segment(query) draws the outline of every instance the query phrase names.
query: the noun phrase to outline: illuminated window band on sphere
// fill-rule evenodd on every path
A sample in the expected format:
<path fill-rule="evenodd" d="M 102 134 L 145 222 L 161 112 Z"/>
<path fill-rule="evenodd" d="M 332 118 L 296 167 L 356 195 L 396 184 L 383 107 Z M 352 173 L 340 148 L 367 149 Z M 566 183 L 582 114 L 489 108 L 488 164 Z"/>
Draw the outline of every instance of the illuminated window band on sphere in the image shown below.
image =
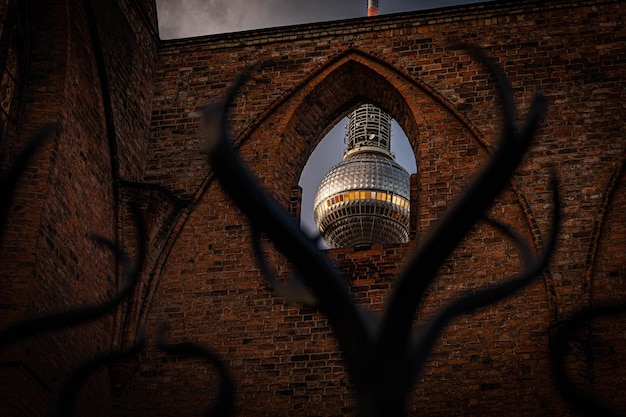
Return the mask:
<path fill-rule="evenodd" d="M 407 242 L 409 238 L 410 198 L 410 177 L 407 171 L 397 163 L 390 151 L 391 125 L 391 117 L 380 109 L 369 103 L 358 108 L 348 116 L 349 121 L 343 160 L 332 168 L 321 181 L 314 202 L 314 219 L 327 244 L 332 248 L 356 246 L 361 244 L 392 243 Z"/>

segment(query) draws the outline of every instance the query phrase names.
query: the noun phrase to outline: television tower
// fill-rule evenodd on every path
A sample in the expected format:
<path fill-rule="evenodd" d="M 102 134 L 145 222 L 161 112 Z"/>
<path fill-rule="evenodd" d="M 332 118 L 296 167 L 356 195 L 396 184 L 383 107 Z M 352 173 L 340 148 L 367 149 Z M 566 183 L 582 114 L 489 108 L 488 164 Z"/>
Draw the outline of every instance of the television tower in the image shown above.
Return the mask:
<path fill-rule="evenodd" d="M 373 104 L 366 104 L 359 107 L 348 116 L 349 120 L 346 139 L 346 148 L 342 160 L 329 171 L 321 181 L 314 200 L 314 219 L 322 236 L 331 248 L 356 246 L 361 244 L 392 243 L 408 242 L 409 236 L 409 216 L 410 178 L 408 172 L 396 162 L 390 150 L 391 130 L 391 117 Z"/>
<path fill-rule="evenodd" d="M 410 178 L 408 172 L 396 162 L 390 150 L 391 134 L 391 117 L 373 104 L 366 104 L 359 107 L 350 114 L 343 160 L 332 168 L 321 181 L 314 200 L 314 219 L 321 234 L 330 248 L 382 243 L 401 243 L 409 240 L 409 216 Z M 378 0 L 368 0 L 368 16 L 376 16 L 378 12 Z"/>

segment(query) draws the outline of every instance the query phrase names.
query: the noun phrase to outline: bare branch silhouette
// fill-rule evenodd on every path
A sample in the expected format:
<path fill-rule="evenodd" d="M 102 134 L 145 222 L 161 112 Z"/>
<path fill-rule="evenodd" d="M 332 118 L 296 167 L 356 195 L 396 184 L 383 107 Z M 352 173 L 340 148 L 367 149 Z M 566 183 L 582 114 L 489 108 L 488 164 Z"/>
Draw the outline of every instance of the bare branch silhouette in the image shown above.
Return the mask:
<path fill-rule="evenodd" d="M 162 325 L 157 335 L 157 342 L 160 349 L 170 355 L 189 357 L 203 358 L 205 362 L 214 366 L 218 374 L 219 380 L 219 391 L 217 397 L 217 402 L 208 410 L 207 417 L 227 417 L 233 414 L 235 398 L 235 387 L 229 371 L 219 355 L 207 348 L 195 343 L 187 342 L 172 344 L 166 342 L 164 334 L 167 327 Z"/>
<path fill-rule="evenodd" d="M 524 125 L 520 130 L 515 128 L 515 108 L 511 86 L 501 69 L 481 53 L 475 52 L 478 57 L 488 68 L 496 79 L 504 109 L 504 125 L 499 144 L 488 164 L 476 177 L 456 202 L 421 243 L 398 278 L 398 282 L 389 302 L 382 321 L 379 342 L 386 344 L 380 349 L 390 355 L 399 354 L 395 351 L 406 344 L 410 338 L 414 314 L 428 287 L 441 265 L 504 187 L 530 145 L 546 108 L 546 101 L 543 95 L 538 93 L 534 97 Z"/>
<path fill-rule="evenodd" d="M 480 289 L 471 291 L 452 302 L 437 313 L 420 331 L 419 337 L 415 343 L 414 361 L 418 372 L 426 360 L 436 341 L 439 334 L 451 320 L 461 315 L 503 299 L 534 282 L 548 265 L 551 256 L 555 248 L 560 224 L 560 207 L 557 181 L 553 178 L 552 182 L 553 194 L 553 204 L 552 227 L 543 249 L 538 256 L 532 255 L 530 249 L 516 233 L 508 227 L 492 220 L 488 222 L 497 227 L 513 240 L 520 249 L 524 266 L 522 273 L 518 277 L 503 282 L 489 288 Z"/>
<path fill-rule="evenodd" d="M 0 201 L 0 234 L 6 222 L 8 211 L 12 202 L 11 198 L 15 193 L 18 181 L 31 160 L 45 141 L 55 134 L 59 133 L 61 129 L 59 123 L 49 123 L 40 128 L 28 141 L 16 156 L 10 168 L 7 172 L 0 174 L 0 195 L 2 198 Z"/>
<path fill-rule="evenodd" d="M 626 303 L 608 304 L 582 310 L 575 313 L 568 319 L 558 324 L 550 344 L 550 353 L 552 368 L 552 373 L 555 383 L 563 397 L 577 414 L 589 417 L 623 417 L 625 414 L 619 413 L 597 399 L 576 384 L 567 373 L 565 367 L 565 360 L 569 347 L 569 343 L 574 339 L 577 330 L 593 320 L 599 318 L 616 316 L 626 313 Z"/>
<path fill-rule="evenodd" d="M 133 263 L 121 249 L 112 242 L 102 237 L 92 236 L 92 239 L 113 251 L 120 260 L 123 266 L 123 285 L 116 295 L 104 302 L 55 313 L 48 313 L 41 316 L 24 320 L 10 325 L 0 331 L 0 348 L 35 335 L 96 320 L 113 311 L 115 307 L 128 297 L 137 282 L 145 254 L 145 234 L 143 230 L 142 221 L 137 221 L 140 247 L 137 260 Z"/>
<path fill-rule="evenodd" d="M 249 219 L 253 230 L 253 249 L 263 274 L 274 288 L 295 301 L 302 295 L 286 291 L 269 266 L 261 248 L 260 233 L 266 234 L 277 249 L 293 263 L 304 284 L 312 293 L 320 310 L 326 314 L 345 355 L 347 366 L 358 395 L 360 416 L 406 415 L 406 403 L 411 388 L 439 333 L 452 318 L 511 295 L 534 280 L 547 265 L 554 248 L 559 224 L 559 200 L 556 179 L 552 183 L 554 203 L 552 229 L 542 252 L 537 257 L 515 232 L 495 221 L 489 221 L 514 241 L 521 251 L 524 267 L 519 276 L 492 287 L 472 292 L 452 302 L 428 322 L 413 345 L 412 337 L 414 313 L 441 265 L 504 187 L 530 145 L 545 112 L 546 104 L 544 96 L 536 93 L 524 125 L 520 128 L 515 127 L 516 111 L 511 87 L 503 72 L 479 51 L 474 54 L 486 65 L 496 80 L 504 107 L 504 124 L 499 145 L 486 166 L 415 252 L 400 276 L 381 320 L 369 320 L 355 304 L 345 287 L 344 280 L 327 258 L 303 232 L 282 207 L 265 193 L 245 167 L 233 147 L 228 128 L 228 109 L 249 74 L 238 77 L 222 102 L 207 106 L 204 111 L 203 126 L 208 159 L 222 187 Z"/>
<path fill-rule="evenodd" d="M 334 265 L 300 229 L 289 214 L 259 186 L 257 182 L 247 170 L 233 147 L 228 128 L 228 109 L 235 96 L 236 89 L 248 78 L 249 73 L 245 73 L 236 79 L 223 102 L 209 105 L 205 108 L 203 120 L 205 143 L 209 161 L 221 185 L 249 219 L 253 228 L 268 235 L 279 251 L 293 261 L 305 285 L 309 288 L 318 302 L 318 308 L 326 314 L 337 335 L 339 343 L 347 354 L 348 367 L 358 374 L 369 361 L 370 331 L 358 312 L 354 302 L 347 290 L 344 280 Z"/>
<path fill-rule="evenodd" d="M 9 325 L 0 331 L 0 349 L 18 341 L 39 334 L 96 320 L 113 311 L 115 307 L 128 297 L 136 284 L 144 262 L 146 249 L 145 245 L 146 235 L 144 223 L 138 211 L 134 210 L 137 239 L 137 258 L 134 262 L 126 255 L 122 249 L 113 242 L 103 237 L 96 235 L 89 236 L 94 241 L 112 251 L 123 267 L 122 287 L 113 297 L 102 303 L 84 306 L 65 311 L 44 314 L 38 317 L 30 318 Z M 60 129 L 57 124 L 50 124 L 45 126 L 37 132 L 20 153 L 15 164 L 2 179 L 2 193 L 13 193 L 18 179 L 44 140 L 52 134 Z M 11 194 L 2 194 L 9 197 L 3 199 L 3 210 L 8 201 Z"/>
<path fill-rule="evenodd" d="M 312 307 L 317 306 L 317 301 L 313 295 L 303 284 L 298 276 L 293 272 L 288 283 L 282 283 L 278 278 L 268 263 L 261 246 L 261 238 L 258 232 L 253 227 L 252 234 L 252 238 L 253 250 L 262 274 L 266 279 L 273 290 L 276 296 L 283 297 L 292 302 L 301 304 Z"/>
<path fill-rule="evenodd" d="M 144 348 L 145 340 L 143 337 L 131 350 L 120 352 L 112 352 L 104 355 L 100 355 L 84 364 L 74 370 L 64 383 L 58 398 L 56 412 L 52 415 L 62 417 L 72 417 L 76 415 L 76 407 L 78 396 L 81 390 L 87 383 L 88 379 L 97 371 L 108 365 L 127 359 L 134 358 Z"/>

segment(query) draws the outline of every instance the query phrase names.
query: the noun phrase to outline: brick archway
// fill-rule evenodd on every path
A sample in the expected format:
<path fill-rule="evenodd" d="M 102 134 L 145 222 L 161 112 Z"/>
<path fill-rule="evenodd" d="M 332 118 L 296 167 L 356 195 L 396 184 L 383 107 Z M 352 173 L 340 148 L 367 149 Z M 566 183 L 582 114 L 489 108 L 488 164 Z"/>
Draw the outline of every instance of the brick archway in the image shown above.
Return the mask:
<path fill-rule="evenodd" d="M 336 56 L 311 72 L 310 76 L 267 107 L 248 127 L 241 130 L 236 139 L 243 158 L 265 188 L 277 198 L 285 207 L 289 205 L 292 189 L 297 185 L 303 168 L 316 146 L 330 129 L 355 107 L 364 102 L 372 102 L 387 111 L 399 124 L 406 134 L 413 151 L 419 169 L 422 160 L 432 160 L 432 151 L 426 148 L 433 142 L 446 143 L 462 138 L 466 143 L 471 143 L 477 154 L 460 163 L 465 165 L 463 169 L 458 169 L 458 154 L 440 165 L 445 166 L 454 165 L 457 170 L 455 184 L 448 189 L 444 200 L 437 201 L 430 196 L 420 195 L 420 211 L 431 213 L 440 212 L 463 188 L 467 181 L 493 150 L 493 138 L 489 138 L 446 97 L 423 81 L 379 58 L 355 49 L 350 49 Z M 511 178 L 512 199 L 536 247 L 541 245 L 540 229 L 521 187 Z M 208 172 L 187 210 L 192 213 L 206 196 L 206 192 L 213 182 L 213 174 Z M 551 275 L 548 270 L 544 275 L 550 314 L 554 318 L 558 309 Z M 419 230 L 423 233 L 438 216 L 431 216 L 420 220 Z M 171 244 L 175 245 L 176 236 L 171 236 Z M 176 229 L 185 225 L 183 219 Z M 432 170 L 439 172 L 439 168 L 435 165 Z M 421 146 L 427 140 L 428 146 Z M 422 177 L 430 175 L 422 172 Z"/>
<path fill-rule="evenodd" d="M 457 163 L 458 155 L 451 157 L 445 166 L 455 165 L 459 172 L 457 184 L 448 190 L 446 204 L 455 198 L 465 186 L 466 182 L 492 152 L 494 138 L 489 138 L 451 102 L 442 94 L 425 83 L 379 58 L 354 49 L 341 54 L 322 66 L 296 88 L 269 107 L 257 121 L 239 135 L 240 150 L 253 171 L 261 173 L 261 182 L 285 206 L 289 205 L 292 189 L 297 186 L 301 173 L 313 150 L 333 126 L 357 106 L 365 102 L 374 103 L 389 113 L 399 124 L 406 134 L 413 151 L 419 169 L 422 160 L 432 159 L 433 154 L 427 148 L 433 143 L 457 142 L 460 137 L 476 149 L 476 155 Z M 520 218 L 520 226 L 525 228 L 537 248 L 541 246 L 541 235 L 533 211 L 529 209 L 527 197 L 514 178 L 510 178 L 511 188 L 505 199 L 515 206 Z M 548 270 L 543 276 L 551 316 L 555 317 L 557 308 L 551 275 Z M 431 204 L 424 212 L 435 212 L 446 205 L 430 202 L 431 197 L 419 196 L 420 206 Z M 420 228 L 423 233 L 437 217 L 421 220 Z M 458 163 L 466 166 L 459 170 Z"/>
<path fill-rule="evenodd" d="M 394 118 L 405 132 L 419 165 L 419 144 L 421 139 L 427 136 L 436 128 L 433 124 L 438 118 L 429 118 L 435 108 L 435 113 L 446 113 L 455 120 L 460 130 L 464 130 L 484 147 L 489 147 L 488 142 L 479 130 L 442 95 L 420 80 L 382 60 L 358 50 L 348 50 L 316 70 L 298 86 L 272 105 L 250 126 L 241 133 L 238 139 L 245 157 L 246 143 L 253 142 L 255 151 L 249 160 L 279 160 L 276 166 L 282 171 L 279 177 L 290 180 L 274 184 L 275 176 L 265 185 L 278 190 L 288 188 L 297 184 L 299 175 L 315 147 L 332 127 L 355 107 L 365 102 L 371 102 L 382 108 Z"/>
<path fill-rule="evenodd" d="M 312 71 L 306 79 L 267 106 L 248 126 L 240 130 L 235 139 L 242 158 L 261 183 L 286 208 L 289 204 L 292 188 L 297 185 L 301 171 L 318 143 L 336 123 L 361 102 L 371 102 L 381 107 L 397 120 L 411 144 L 418 166 L 422 165 L 419 180 L 431 182 L 422 186 L 418 210 L 429 215 L 421 218 L 419 228 L 423 233 L 452 200 L 458 195 L 492 150 L 491 139 L 486 137 L 463 113 L 442 94 L 424 82 L 380 59 L 357 50 L 348 50 Z M 208 207 L 217 194 L 213 174 L 209 171 L 192 199 L 174 226 L 157 264 L 164 266 L 172 251 L 176 252 L 181 232 L 188 227 L 187 222 L 199 208 Z M 539 229 L 532 210 L 528 209 L 528 198 L 512 178 L 511 188 L 502 199 L 509 209 L 509 215 L 532 237 L 536 245 L 540 245 Z M 556 310 L 556 299 L 550 296 L 554 291 L 550 273 L 545 273 L 544 278 L 550 317 Z M 147 320 L 148 310 L 141 313 L 141 323 Z M 444 192 L 436 186 L 438 182 L 447 184 Z M 245 103 L 245 95 L 238 102 L 239 107 Z M 470 146 L 471 152 L 458 150 Z M 160 267 L 159 276 L 165 272 Z M 256 82 L 254 74 L 251 84 Z"/>

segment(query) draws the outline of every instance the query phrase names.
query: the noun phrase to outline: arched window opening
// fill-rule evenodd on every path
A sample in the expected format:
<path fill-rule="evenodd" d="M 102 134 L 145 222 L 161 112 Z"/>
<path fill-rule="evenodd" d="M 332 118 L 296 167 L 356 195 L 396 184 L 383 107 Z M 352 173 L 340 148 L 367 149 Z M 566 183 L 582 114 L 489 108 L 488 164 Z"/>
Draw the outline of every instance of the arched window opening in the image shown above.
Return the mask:
<path fill-rule="evenodd" d="M 314 219 L 314 201 L 316 193 L 324 176 L 336 165 L 341 162 L 349 140 L 349 118 L 345 117 L 333 127 L 317 146 L 309 158 L 301 174 L 299 184 L 302 190 L 302 198 L 300 224 L 304 232 L 310 236 L 315 236 L 320 233 Z M 411 175 L 417 172 L 416 161 L 413 150 L 405 133 L 396 121 L 391 119 L 391 153 L 397 163 L 401 166 Z M 383 201 L 383 197 L 391 203 L 407 209 L 409 205 L 405 198 L 384 195 L 379 192 L 361 192 L 352 196 L 349 192 L 329 198 L 328 205 L 337 204 L 341 205 L 358 198 L 370 199 Z M 380 211 L 381 207 L 373 207 L 372 212 Z M 323 248 L 329 248 L 328 244 L 324 241 Z M 411 207 L 411 211 L 416 210 L 416 207 Z M 338 208 L 339 214 L 343 208 Z M 415 201 L 412 195 L 410 200 Z"/>

